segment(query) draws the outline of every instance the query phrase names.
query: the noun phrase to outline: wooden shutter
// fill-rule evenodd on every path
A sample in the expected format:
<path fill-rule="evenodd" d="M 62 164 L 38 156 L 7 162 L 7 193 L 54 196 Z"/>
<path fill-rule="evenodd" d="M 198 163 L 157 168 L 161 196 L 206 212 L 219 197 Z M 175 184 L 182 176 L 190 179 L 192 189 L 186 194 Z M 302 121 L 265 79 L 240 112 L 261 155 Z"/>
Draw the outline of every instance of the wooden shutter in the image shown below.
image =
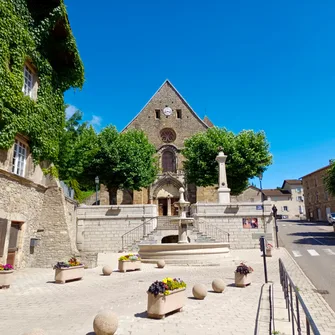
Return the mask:
<path fill-rule="evenodd" d="M 3 256 L 4 251 L 4 247 L 6 236 L 8 220 L 6 219 L 0 218 L 0 257 Z"/>

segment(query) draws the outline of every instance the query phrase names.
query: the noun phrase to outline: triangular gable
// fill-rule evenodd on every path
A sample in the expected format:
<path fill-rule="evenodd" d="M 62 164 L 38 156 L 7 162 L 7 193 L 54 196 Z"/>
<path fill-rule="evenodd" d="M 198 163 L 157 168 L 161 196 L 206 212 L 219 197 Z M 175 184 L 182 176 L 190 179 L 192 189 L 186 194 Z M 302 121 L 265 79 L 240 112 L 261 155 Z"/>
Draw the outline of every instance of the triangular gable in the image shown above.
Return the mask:
<path fill-rule="evenodd" d="M 194 116 L 205 128 L 209 128 L 209 127 L 196 113 L 193 109 L 184 98 L 173 85 L 167 78 L 163 83 L 148 101 L 140 111 L 124 128 L 121 132 L 122 132 L 128 128 L 136 119 L 145 109 L 148 105 L 158 93 L 164 86 L 165 85 L 169 85 L 172 89 L 182 101 L 185 105 L 191 112 Z"/>

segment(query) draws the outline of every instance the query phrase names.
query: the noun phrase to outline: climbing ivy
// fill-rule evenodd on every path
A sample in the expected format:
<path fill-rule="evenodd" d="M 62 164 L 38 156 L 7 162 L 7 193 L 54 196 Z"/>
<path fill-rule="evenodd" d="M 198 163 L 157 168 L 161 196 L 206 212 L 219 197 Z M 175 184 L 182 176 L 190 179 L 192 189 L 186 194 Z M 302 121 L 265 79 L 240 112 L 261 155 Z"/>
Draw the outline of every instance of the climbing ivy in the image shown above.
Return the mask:
<path fill-rule="evenodd" d="M 63 0 L 44 1 L 32 0 L 0 0 L 0 149 L 9 149 L 13 144 L 16 134 L 20 133 L 28 136 L 30 148 L 35 162 L 45 159 L 56 160 L 59 152 L 59 140 L 65 124 L 65 109 L 63 93 L 71 87 L 81 88 L 84 81 L 84 70 L 68 20 L 66 9 Z M 25 62 L 31 63 L 37 69 L 38 85 L 38 97 L 36 101 L 23 94 L 23 70 Z"/>

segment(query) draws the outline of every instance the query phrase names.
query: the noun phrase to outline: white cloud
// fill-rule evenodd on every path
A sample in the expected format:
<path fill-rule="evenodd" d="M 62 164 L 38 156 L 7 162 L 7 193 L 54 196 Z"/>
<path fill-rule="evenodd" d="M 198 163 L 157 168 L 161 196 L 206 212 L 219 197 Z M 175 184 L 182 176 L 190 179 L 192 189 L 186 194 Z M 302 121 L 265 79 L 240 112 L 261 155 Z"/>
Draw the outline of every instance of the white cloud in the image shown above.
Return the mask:
<path fill-rule="evenodd" d="M 94 115 L 93 114 L 91 121 L 90 119 L 89 124 L 91 124 L 93 126 L 100 127 L 101 125 L 102 118 L 98 116 Z"/>
<path fill-rule="evenodd" d="M 65 111 L 66 115 L 66 119 L 69 119 L 78 109 L 78 108 L 72 105 L 68 105 Z"/>

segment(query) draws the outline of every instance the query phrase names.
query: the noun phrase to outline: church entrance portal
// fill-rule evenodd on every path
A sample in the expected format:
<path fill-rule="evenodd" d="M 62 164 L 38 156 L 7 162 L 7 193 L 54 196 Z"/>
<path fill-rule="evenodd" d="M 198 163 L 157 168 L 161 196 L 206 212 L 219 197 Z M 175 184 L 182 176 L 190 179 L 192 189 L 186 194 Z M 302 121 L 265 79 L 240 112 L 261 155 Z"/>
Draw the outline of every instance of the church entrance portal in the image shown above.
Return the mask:
<path fill-rule="evenodd" d="M 171 198 L 167 197 L 169 198 L 159 198 L 158 201 L 158 212 L 159 216 L 177 216 L 178 214 L 178 210 L 174 205 L 175 202 L 178 201 L 178 198 Z"/>

